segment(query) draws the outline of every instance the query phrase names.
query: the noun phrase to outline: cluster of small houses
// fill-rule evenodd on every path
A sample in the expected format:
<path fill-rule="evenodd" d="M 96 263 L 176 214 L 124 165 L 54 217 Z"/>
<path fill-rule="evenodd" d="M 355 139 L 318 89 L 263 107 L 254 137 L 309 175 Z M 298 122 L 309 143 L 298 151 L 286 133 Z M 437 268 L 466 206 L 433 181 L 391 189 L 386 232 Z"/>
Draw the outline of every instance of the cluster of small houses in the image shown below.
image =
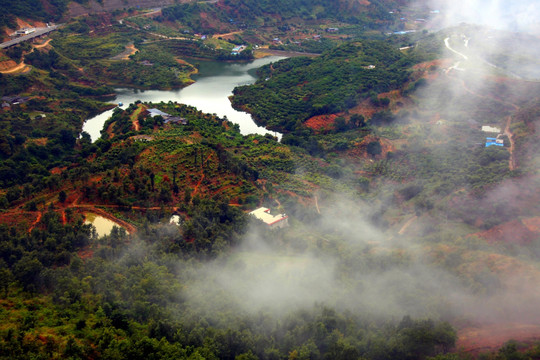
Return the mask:
<path fill-rule="evenodd" d="M 10 109 L 12 105 L 17 105 L 25 103 L 29 100 L 29 97 L 13 96 L 3 96 L 1 99 L 2 103 L 1 105 L 3 110 L 8 110 Z"/>
<path fill-rule="evenodd" d="M 188 124 L 188 120 L 182 117 L 176 116 L 171 115 L 160 110 L 155 108 L 151 108 L 146 110 L 147 114 L 154 118 L 155 117 L 160 115 L 163 119 L 163 124 L 173 124 L 186 125 Z M 130 138 L 133 140 L 145 142 L 153 141 L 154 137 L 150 135 L 137 135 Z"/>
<path fill-rule="evenodd" d="M 153 109 L 147 109 L 148 114 L 152 117 L 161 116 L 163 119 L 163 123 L 166 124 L 176 124 L 187 125 L 188 121 L 185 118 L 171 115 L 160 110 L 155 108 L 151 108 Z"/>
<path fill-rule="evenodd" d="M 501 129 L 497 128 L 498 127 L 486 126 L 482 126 L 482 130 L 483 132 L 492 133 L 498 133 L 498 134 L 495 138 L 493 137 L 486 137 L 485 147 L 496 146 L 498 146 L 503 147 L 504 145 L 503 134 L 500 133 Z"/>

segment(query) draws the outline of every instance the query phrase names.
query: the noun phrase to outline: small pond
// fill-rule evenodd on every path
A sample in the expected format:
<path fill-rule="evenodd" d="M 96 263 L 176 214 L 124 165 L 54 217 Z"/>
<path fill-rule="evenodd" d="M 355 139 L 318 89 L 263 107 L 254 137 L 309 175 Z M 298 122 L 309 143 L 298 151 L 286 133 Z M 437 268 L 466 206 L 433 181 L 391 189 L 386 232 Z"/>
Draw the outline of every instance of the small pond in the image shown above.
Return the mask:
<path fill-rule="evenodd" d="M 92 213 L 85 213 L 85 224 L 92 224 L 96 229 L 99 238 L 110 234 L 114 226 L 121 227 L 120 225 L 106 218 L 96 214 Z"/>

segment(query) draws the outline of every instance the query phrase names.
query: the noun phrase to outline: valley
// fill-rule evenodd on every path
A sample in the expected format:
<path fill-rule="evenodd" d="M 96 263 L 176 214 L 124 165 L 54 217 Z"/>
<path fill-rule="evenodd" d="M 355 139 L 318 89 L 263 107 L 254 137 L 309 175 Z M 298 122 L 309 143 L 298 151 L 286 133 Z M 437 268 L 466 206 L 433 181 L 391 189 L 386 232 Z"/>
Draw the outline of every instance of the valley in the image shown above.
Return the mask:
<path fill-rule="evenodd" d="M 28 19 L 20 13 L 31 1 L 12 8 L 1 25 L 8 29 L 15 23 L 35 24 L 53 16 L 49 9 L 61 9 L 62 26 L 45 37 L 0 50 L 0 323 L 0 359 L 114 358 L 237 359 L 538 359 L 540 342 L 539 284 L 540 196 L 537 128 L 540 117 L 540 83 L 534 58 L 540 44 L 535 36 L 468 23 L 434 29 L 446 14 L 422 4 L 397 1 L 283 1 L 223 0 L 208 2 L 103 2 L 42 2 Z M 287 217 L 287 227 L 275 229 L 249 213 L 261 208 Z M 102 221 L 108 229 L 98 234 L 90 222 Z"/>

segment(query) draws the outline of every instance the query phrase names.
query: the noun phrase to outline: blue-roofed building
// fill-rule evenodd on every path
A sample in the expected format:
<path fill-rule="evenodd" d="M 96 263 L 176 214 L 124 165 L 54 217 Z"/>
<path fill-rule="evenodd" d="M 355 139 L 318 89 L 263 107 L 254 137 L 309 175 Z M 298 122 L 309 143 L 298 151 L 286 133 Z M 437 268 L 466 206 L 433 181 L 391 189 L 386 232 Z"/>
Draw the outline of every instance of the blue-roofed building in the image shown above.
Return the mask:
<path fill-rule="evenodd" d="M 503 139 L 491 138 L 486 138 L 486 142 L 485 147 L 496 146 L 504 147 L 504 141 Z"/>
<path fill-rule="evenodd" d="M 241 52 L 246 49 L 246 46 L 244 45 L 241 45 L 234 47 L 232 50 L 231 54 L 233 55 L 237 55 Z"/>

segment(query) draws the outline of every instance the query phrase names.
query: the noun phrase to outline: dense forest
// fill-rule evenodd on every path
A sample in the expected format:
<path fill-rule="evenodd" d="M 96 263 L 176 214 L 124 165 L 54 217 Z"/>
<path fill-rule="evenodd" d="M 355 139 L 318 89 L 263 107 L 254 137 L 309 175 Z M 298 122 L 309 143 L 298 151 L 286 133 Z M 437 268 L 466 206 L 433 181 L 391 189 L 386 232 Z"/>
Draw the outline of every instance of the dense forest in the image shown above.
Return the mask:
<path fill-rule="evenodd" d="M 197 271 L 203 271 L 194 246 L 185 243 L 174 228 L 152 227 L 125 246 L 126 234 L 115 230 L 108 236 L 98 240 L 80 220 L 76 225 L 63 226 L 55 213 L 50 211 L 43 218 L 39 228 L 28 234 L 16 234 L 6 228 L 2 228 L 2 283 L 4 303 L 12 305 L 2 313 L 1 348 L 0 356 L 7 359 L 50 358 L 82 358 L 131 359 L 148 358 L 279 359 L 283 358 L 310 359 L 393 358 L 416 359 L 450 349 L 455 342 L 455 333 L 448 324 L 426 320 L 414 320 L 406 317 L 396 324 L 338 311 L 324 305 L 315 305 L 311 310 L 293 311 L 285 317 L 276 318 L 272 312 L 261 310 L 256 316 L 241 312 L 227 310 L 229 298 L 223 296 L 221 302 L 212 304 L 224 312 L 206 312 L 204 304 L 196 305 L 190 298 L 193 287 L 197 287 Z M 93 256 L 81 261 L 75 252 L 90 243 L 95 250 Z M 220 204 L 198 205 L 201 211 L 209 205 L 216 206 Z"/>

